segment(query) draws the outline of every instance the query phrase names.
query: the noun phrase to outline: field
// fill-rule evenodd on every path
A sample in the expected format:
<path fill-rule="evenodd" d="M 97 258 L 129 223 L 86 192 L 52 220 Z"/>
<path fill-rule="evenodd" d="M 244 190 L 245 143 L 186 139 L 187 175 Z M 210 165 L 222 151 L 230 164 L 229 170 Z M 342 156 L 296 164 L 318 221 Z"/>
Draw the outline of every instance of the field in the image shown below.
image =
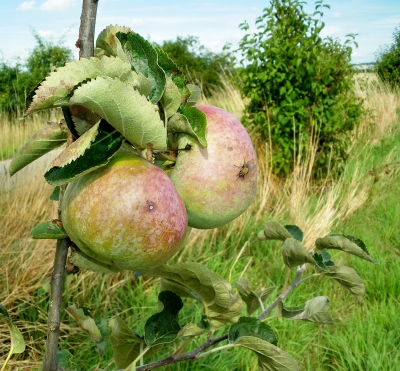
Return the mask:
<path fill-rule="evenodd" d="M 254 137 L 259 159 L 259 179 L 257 199 L 246 213 L 227 226 L 211 231 L 193 230 L 186 247 L 172 260 L 200 262 L 234 284 L 241 276 L 248 277 L 256 291 L 271 286 L 277 286 L 274 295 L 280 295 L 287 273 L 280 255 L 280 243 L 256 242 L 255 237 L 266 221 L 272 219 L 284 224 L 297 224 L 305 233 L 307 247 L 311 248 L 314 240 L 331 232 L 350 234 L 361 238 L 379 264 L 375 265 L 339 252 L 332 254 L 335 261 L 351 265 L 363 279 L 366 287 L 366 295 L 362 303 L 357 302 L 345 289 L 335 282 L 318 277 L 302 284 L 285 301 L 286 306 L 298 306 L 315 296 L 327 295 L 331 302 L 330 312 L 335 325 L 317 325 L 313 323 L 272 318 L 268 322 L 278 333 L 280 347 L 297 359 L 302 370 L 317 371 L 398 371 L 400 367 L 400 328 L 398 318 L 400 307 L 400 211 L 399 204 L 400 128 L 399 121 L 400 94 L 372 80 L 359 79 L 356 89 L 365 99 L 365 105 L 371 112 L 348 139 L 351 144 L 350 159 L 339 179 L 328 178 L 316 185 L 312 179 L 313 151 L 298 160 L 295 170 L 286 181 L 275 179 L 269 167 L 271 155 L 268 146 Z M 30 237 L 30 231 L 35 225 L 54 218 L 57 213 L 57 204 L 49 199 L 52 189 L 44 180 L 42 175 L 51 158 L 45 156 L 10 179 L 5 168 L 0 171 L 0 301 L 7 309 L 24 335 L 28 347 L 24 354 L 12 357 L 8 370 L 38 370 L 43 357 L 48 303 L 48 285 L 54 254 L 54 242 L 47 240 L 34 241 Z M 64 306 L 74 303 L 89 308 L 93 316 L 111 317 L 118 315 L 127 321 L 134 332 L 143 333 L 144 320 L 157 311 L 158 281 L 134 277 L 133 273 L 125 272 L 109 276 L 90 272 L 82 272 L 67 277 Z M 91 342 L 70 318 L 67 313 L 63 311 L 60 347 L 72 353 L 81 370 L 115 370 L 110 349 L 100 360 Z M 257 359 L 250 351 L 231 349 L 209 355 L 193 363 L 189 362 L 167 366 L 165 370 L 257 371 Z M 57 111 L 48 117 L 37 116 L 25 121 L 11 120 L 0 116 L 0 156 L 8 159 L 28 137 L 47 121 L 59 118 Z M 226 109 L 240 117 L 243 109 L 243 103 L 238 92 L 227 83 L 223 90 L 215 92 L 212 98 L 203 101 Z M 187 301 L 179 317 L 179 323 L 200 322 L 201 307 Z M 0 322 L 0 365 L 5 358 L 10 345 L 7 327 Z M 175 351 L 166 344 L 156 358 L 160 358 Z M 194 341 L 187 346 L 188 351 L 199 344 Z M 157 359 L 153 356 L 145 362 Z"/>

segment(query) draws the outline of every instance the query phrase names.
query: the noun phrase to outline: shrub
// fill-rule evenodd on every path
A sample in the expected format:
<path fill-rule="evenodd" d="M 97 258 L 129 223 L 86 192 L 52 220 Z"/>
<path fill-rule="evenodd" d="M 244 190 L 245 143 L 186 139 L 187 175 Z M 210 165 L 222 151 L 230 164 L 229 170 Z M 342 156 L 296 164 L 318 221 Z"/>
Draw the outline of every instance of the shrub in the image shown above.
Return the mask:
<path fill-rule="evenodd" d="M 393 44 L 381 47 L 377 54 L 377 58 L 375 66 L 376 67 L 376 71 L 381 80 L 390 84 L 394 88 L 400 86 L 400 27 L 395 28 L 393 35 Z"/>
<path fill-rule="evenodd" d="M 188 83 L 201 84 L 205 95 L 210 96 L 212 92 L 213 88 L 222 86 L 221 75 L 222 72 L 233 69 L 233 65 L 228 53 L 213 53 L 202 45 L 197 37 L 191 36 L 179 37 L 175 40 L 163 41 L 163 43 L 157 46 L 164 50 L 177 65 L 186 75 Z"/>
<path fill-rule="evenodd" d="M 257 31 L 245 35 L 240 42 L 238 50 L 242 55 L 241 66 L 238 72 L 242 95 L 248 99 L 243 120 L 245 124 L 254 126 L 264 140 L 270 141 L 274 157 L 273 170 L 277 175 L 286 176 L 294 165 L 294 154 L 305 149 L 308 145 L 312 136 L 316 137 L 316 143 L 318 147 L 316 163 L 316 174 L 325 168 L 329 158 L 333 158 L 338 167 L 346 157 L 344 134 L 353 128 L 362 112 L 360 99 L 356 97 L 353 87 L 353 71 L 350 60 L 355 35 L 348 35 L 348 39 L 342 45 L 337 39 L 329 38 L 322 39 L 320 34 L 324 26 L 321 9 L 328 6 L 317 0 L 314 15 L 309 15 L 303 9 L 302 1 L 294 0 L 272 0 L 271 4 L 256 21 Z M 242 30 L 249 31 L 249 26 L 246 22 L 240 25 Z M 302 145 L 298 145 L 300 136 Z"/>

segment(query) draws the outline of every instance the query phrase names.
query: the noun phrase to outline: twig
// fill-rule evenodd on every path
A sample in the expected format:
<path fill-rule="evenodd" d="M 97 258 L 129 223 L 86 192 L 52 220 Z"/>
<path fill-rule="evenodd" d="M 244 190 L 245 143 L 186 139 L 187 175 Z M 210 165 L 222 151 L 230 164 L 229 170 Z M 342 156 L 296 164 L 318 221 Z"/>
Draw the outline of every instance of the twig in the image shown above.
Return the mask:
<path fill-rule="evenodd" d="M 57 356 L 60 327 L 60 322 L 65 269 L 68 252 L 68 242 L 65 238 L 57 241 L 56 249 L 50 285 L 50 302 L 48 314 L 48 325 L 46 347 L 43 364 L 43 371 L 55 371 L 60 370 L 57 364 Z M 94 55 L 94 34 L 98 0 L 83 0 L 80 30 L 77 45 L 80 49 L 80 58 L 88 58 Z M 60 212 L 65 186 L 60 187 L 59 209 L 58 212 L 58 219 L 62 220 L 61 211 Z M 67 146 L 74 140 L 70 132 L 68 137 Z"/>
<path fill-rule="evenodd" d="M 279 295 L 273 303 L 258 316 L 257 317 L 258 319 L 262 319 L 269 313 L 282 301 L 287 297 L 290 292 L 300 284 L 300 278 L 302 274 L 303 274 L 307 267 L 307 264 L 303 264 L 302 266 L 298 267 L 296 276 L 295 277 L 293 281 L 287 289 Z"/>

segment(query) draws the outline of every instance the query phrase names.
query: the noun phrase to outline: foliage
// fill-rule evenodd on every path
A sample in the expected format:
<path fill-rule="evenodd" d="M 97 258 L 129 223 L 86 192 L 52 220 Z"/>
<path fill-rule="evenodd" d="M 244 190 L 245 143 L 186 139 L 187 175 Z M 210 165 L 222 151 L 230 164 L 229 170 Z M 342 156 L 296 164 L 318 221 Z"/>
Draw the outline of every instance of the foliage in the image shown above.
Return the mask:
<path fill-rule="evenodd" d="M 26 62 L 22 62 L 19 58 L 13 65 L 4 61 L 0 61 L 0 110 L 11 113 L 21 111 L 25 106 L 26 99 L 29 94 L 37 85 L 42 80 L 50 73 L 51 69 L 64 64 L 64 63 L 73 59 L 72 51 L 68 48 L 62 45 L 63 41 L 62 39 L 55 43 L 51 41 L 47 41 L 42 38 L 36 32 L 32 32 L 36 42 L 36 46 L 30 52 Z"/>
<path fill-rule="evenodd" d="M 213 88 L 218 87 L 222 85 L 221 74 L 233 70 L 233 63 L 228 53 L 214 53 L 207 49 L 202 45 L 197 37 L 191 36 L 179 37 L 175 40 L 164 41 L 157 46 L 164 50 L 177 65 L 187 74 L 188 81 L 194 84 L 201 84 L 205 95 L 210 96 Z"/>
<path fill-rule="evenodd" d="M 362 113 L 361 102 L 356 96 L 353 87 L 353 71 L 350 61 L 354 36 L 350 34 L 343 45 L 337 40 L 330 38 L 322 39 L 320 34 L 324 27 L 324 23 L 314 16 L 323 16 L 321 9 L 328 6 L 317 0 L 314 15 L 309 15 L 304 11 L 302 2 L 295 0 L 273 0 L 270 5 L 256 21 L 257 31 L 245 35 L 240 42 L 238 50 L 242 54 L 241 67 L 238 72 L 242 95 L 250 100 L 245 109 L 244 122 L 248 125 L 253 125 L 263 138 L 271 143 L 273 155 L 273 171 L 279 175 L 287 175 L 295 162 L 295 154 L 300 153 L 313 141 L 318 147 L 315 171 L 325 168 L 331 155 L 334 162 L 338 164 L 346 158 L 344 134 L 353 129 Z M 243 31 L 249 31 L 249 24 L 244 23 L 240 26 Z"/>
<path fill-rule="evenodd" d="M 396 27 L 393 33 L 393 44 L 381 47 L 377 54 L 377 59 L 375 65 L 376 72 L 383 81 L 388 83 L 394 88 L 400 86 L 400 27 Z"/>

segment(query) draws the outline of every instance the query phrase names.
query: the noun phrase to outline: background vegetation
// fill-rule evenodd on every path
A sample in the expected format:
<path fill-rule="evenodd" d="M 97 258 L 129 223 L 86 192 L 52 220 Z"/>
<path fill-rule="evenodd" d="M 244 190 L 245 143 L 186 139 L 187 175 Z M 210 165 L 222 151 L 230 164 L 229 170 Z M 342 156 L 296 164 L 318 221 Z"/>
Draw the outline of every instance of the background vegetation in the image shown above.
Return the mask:
<path fill-rule="evenodd" d="M 393 43 L 390 45 L 385 45 L 379 50 L 377 54 L 376 69 L 377 73 L 382 80 L 389 84 L 393 87 L 400 86 L 400 26 L 394 30 L 393 35 Z"/>
<path fill-rule="evenodd" d="M 63 41 L 62 39 L 55 43 L 42 38 L 36 32 L 32 32 L 36 42 L 35 47 L 31 50 L 26 61 L 22 61 L 17 58 L 13 63 L 4 61 L 0 61 L 0 110 L 4 113 L 21 115 L 25 107 L 26 98 L 36 85 L 50 73 L 51 69 L 64 64 L 64 63 L 73 59 L 73 52 L 67 47 L 63 46 Z"/>

